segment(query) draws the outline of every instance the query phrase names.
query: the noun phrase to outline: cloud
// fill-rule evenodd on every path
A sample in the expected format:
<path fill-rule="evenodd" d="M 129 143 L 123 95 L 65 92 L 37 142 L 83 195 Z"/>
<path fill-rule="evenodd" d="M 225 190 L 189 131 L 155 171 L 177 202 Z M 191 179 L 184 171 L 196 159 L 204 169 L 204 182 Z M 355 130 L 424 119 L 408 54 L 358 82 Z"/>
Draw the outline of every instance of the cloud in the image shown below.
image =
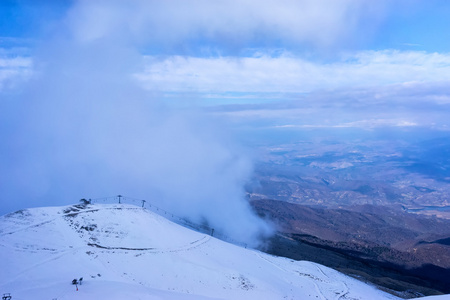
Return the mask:
<path fill-rule="evenodd" d="M 448 86 L 450 79 L 450 56 L 446 54 L 394 50 L 357 52 L 351 55 L 342 56 L 339 60 L 332 62 L 309 61 L 285 52 L 278 52 L 274 55 L 264 55 L 260 50 L 250 57 L 194 57 L 172 56 L 161 58 L 153 56 L 142 56 L 136 49 L 122 48 L 108 55 L 108 51 L 97 44 L 95 54 L 74 54 L 69 47 L 66 65 L 72 60 L 71 66 L 76 70 L 66 67 L 66 73 L 82 74 L 84 70 L 77 70 L 85 62 L 81 62 L 85 56 L 90 56 L 100 71 L 91 70 L 83 79 L 87 82 L 98 82 L 113 80 L 121 81 L 110 74 L 128 73 L 127 81 L 132 85 L 139 84 L 153 93 L 159 94 L 166 102 L 175 101 L 177 106 L 192 102 L 196 103 L 201 99 L 210 105 L 252 103 L 256 105 L 238 105 L 234 111 L 232 105 L 220 114 L 235 122 L 247 118 L 265 126 L 299 125 L 304 126 L 340 126 L 350 124 L 366 127 L 394 126 L 398 122 L 405 122 L 422 126 L 433 126 L 440 129 L 440 124 L 448 126 L 446 119 L 442 114 L 450 100 Z M 12 70 L 28 70 L 26 60 L 18 60 L 15 64 L 8 62 Z M 393 120 L 385 123 L 364 123 L 363 120 Z M 113 68 L 119 69 L 106 72 L 101 71 L 104 67 Z M 13 67 L 21 61 L 20 67 Z M 110 59 L 116 63 L 110 65 Z M 49 56 L 54 56 L 50 50 Z"/>
<path fill-rule="evenodd" d="M 320 124 L 314 125 L 311 124 L 299 125 L 288 124 L 284 125 L 277 125 L 273 128 L 297 128 L 301 129 L 314 128 L 354 128 L 369 129 L 373 129 L 379 127 L 414 127 L 419 125 L 410 121 L 391 119 L 371 119 L 369 120 L 361 120 L 353 122 L 329 125 L 318 125 Z"/>
<path fill-rule="evenodd" d="M 31 58 L 18 56 L 19 57 L 11 57 L 4 51 L 0 50 L 0 91 L 10 90 L 19 85 L 31 77 L 32 71 L 32 62 Z"/>
<path fill-rule="evenodd" d="M 259 93 L 261 97 L 265 97 L 269 94 L 277 95 L 313 92 L 327 90 L 336 90 L 362 88 L 385 87 L 400 84 L 412 85 L 423 83 L 443 82 L 450 81 L 450 54 L 445 54 L 410 51 L 386 50 L 382 51 L 365 51 L 346 55 L 335 61 L 326 63 L 318 61 L 312 61 L 284 52 L 276 56 L 264 55 L 259 52 L 250 57 L 207 57 L 169 56 L 162 58 L 154 56 L 143 56 L 137 52 L 124 54 L 135 57 L 132 65 L 136 71 L 135 78 L 145 88 L 152 91 L 159 91 L 163 93 L 202 93 L 204 97 L 209 97 L 213 93 L 215 98 L 234 98 L 238 101 L 239 97 L 230 93 Z M 0 60 L 0 69 L 2 73 L 4 82 L 8 77 L 12 82 L 15 76 L 28 76 L 31 71 L 31 58 L 18 57 L 17 58 Z M 115 57 L 117 64 L 122 59 L 119 52 Z M 133 68 L 122 63 L 122 68 Z M 100 61 L 106 58 L 98 57 Z M 126 63 L 131 63 L 129 58 Z M 446 101 L 444 96 L 441 101 Z"/>
<path fill-rule="evenodd" d="M 301 93 L 322 90 L 382 86 L 413 82 L 419 82 L 450 81 L 450 54 L 444 54 L 408 51 L 386 50 L 382 51 L 365 51 L 343 56 L 339 60 L 327 63 L 312 61 L 287 53 L 274 57 L 266 55 L 239 58 L 231 57 L 195 57 L 173 56 L 167 57 L 161 60 L 155 57 L 146 57 L 146 70 L 136 76 L 147 89 L 175 92 L 197 91 L 213 93 L 226 92 L 269 93 Z"/>
<path fill-rule="evenodd" d="M 68 21 L 76 38 L 81 41 L 90 41 L 109 36 L 119 36 L 128 38 L 137 43 L 153 44 L 153 47 L 174 51 L 180 51 L 206 47 L 216 47 L 222 50 L 246 47 L 250 45 L 265 45 L 280 43 L 288 45 L 311 45 L 317 48 L 321 48 L 333 45 L 342 45 L 361 33 L 362 26 L 366 35 L 370 34 L 371 27 L 376 27 L 385 14 L 385 1 L 363 2 L 355 0 L 334 1 L 330 0 L 287 0 L 277 1 L 273 0 L 257 1 L 248 0 L 190 1 L 177 0 L 167 1 L 148 1 L 142 0 L 126 1 L 94 1 L 82 0 L 75 6 Z"/>
<path fill-rule="evenodd" d="M 225 105 L 207 108 L 214 116 L 231 120 L 236 128 L 289 128 L 293 129 L 334 128 L 359 128 L 364 129 L 387 128 L 407 129 L 416 128 L 424 128 L 436 130 L 448 130 L 450 123 L 447 116 L 450 110 L 449 93 L 450 93 L 448 81 L 436 82 L 413 82 L 381 86 L 358 88 L 345 88 L 328 91 L 319 91 L 303 94 L 298 94 L 284 99 L 280 98 L 276 101 L 264 103 Z"/>
<path fill-rule="evenodd" d="M 0 102 L 0 135 L 5 142 L 0 145 L 2 213 L 25 207 L 74 203 L 81 198 L 94 198 L 120 194 L 142 198 L 179 215 L 187 217 L 197 222 L 205 221 L 216 230 L 243 242 L 256 243 L 258 235 L 270 233 L 270 228 L 254 214 L 245 198 L 244 186 L 252 172 L 252 157 L 234 141 L 226 126 L 194 109 L 176 110 L 168 108 L 152 94 L 139 87 L 132 74 L 140 71 L 141 59 L 137 46 L 128 42 L 126 34 L 115 32 L 113 37 L 124 37 L 120 40 L 108 36 L 110 28 L 116 29 L 114 24 L 128 15 L 106 3 L 105 15 L 98 15 L 104 27 L 97 29 L 96 19 L 85 18 L 84 11 L 92 9 L 91 1 L 79 3 L 54 35 L 41 43 L 34 56 L 33 77 L 15 93 L 6 95 Z M 66 33 L 82 31 L 79 26 L 92 27 L 93 36 L 81 40 Z M 6 66 L 29 68 L 28 64 L 19 59 L 2 62 Z"/>

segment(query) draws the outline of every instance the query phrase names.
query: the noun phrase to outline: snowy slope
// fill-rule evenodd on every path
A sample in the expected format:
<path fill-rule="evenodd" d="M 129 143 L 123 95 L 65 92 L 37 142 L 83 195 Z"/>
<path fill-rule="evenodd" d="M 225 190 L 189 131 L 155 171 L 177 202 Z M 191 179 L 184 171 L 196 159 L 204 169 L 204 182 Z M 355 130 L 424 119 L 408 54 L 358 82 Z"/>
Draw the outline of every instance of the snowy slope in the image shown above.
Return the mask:
<path fill-rule="evenodd" d="M 11 293 L 14 300 L 29 299 L 325 299 L 398 299 L 372 287 L 326 267 L 314 263 L 275 257 L 253 250 L 242 248 L 180 226 L 152 212 L 130 205 L 89 205 L 85 207 L 77 206 L 43 208 L 26 210 L 0 217 L 0 255 L 2 259 L 0 278 L 0 294 Z M 71 283 L 72 279 L 83 277 L 83 283 L 78 290 Z"/>

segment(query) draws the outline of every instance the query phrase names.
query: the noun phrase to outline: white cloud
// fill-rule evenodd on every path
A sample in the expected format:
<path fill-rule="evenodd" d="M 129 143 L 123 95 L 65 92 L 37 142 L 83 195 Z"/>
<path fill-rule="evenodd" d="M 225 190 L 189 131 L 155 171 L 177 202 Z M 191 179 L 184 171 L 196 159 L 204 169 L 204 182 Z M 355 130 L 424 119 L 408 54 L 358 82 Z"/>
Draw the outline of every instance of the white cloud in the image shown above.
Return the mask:
<path fill-rule="evenodd" d="M 379 127 L 413 127 L 418 126 L 418 124 L 414 122 L 408 121 L 410 120 L 388 119 L 370 119 L 368 120 L 363 120 L 335 125 L 332 127 L 339 128 L 358 128 L 371 129 Z"/>
<path fill-rule="evenodd" d="M 396 101 L 416 95 L 420 95 L 420 100 L 432 103 L 445 104 L 450 102 L 447 91 L 439 92 L 446 83 L 450 81 L 450 54 L 429 53 L 423 52 L 387 50 L 383 51 L 367 51 L 345 56 L 337 61 L 330 63 L 314 62 L 286 53 L 275 57 L 259 54 L 252 57 L 199 57 L 169 56 L 162 59 L 150 56 L 145 57 L 144 71 L 134 75 L 143 87 L 149 90 L 172 93 L 196 93 L 198 97 L 218 99 L 222 97 L 233 103 L 237 103 L 256 94 L 258 98 L 298 97 L 298 93 L 312 93 L 320 91 L 335 91 L 340 94 L 347 90 L 351 90 L 353 94 L 347 99 L 342 95 L 342 101 L 347 102 L 355 98 L 355 91 L 362 88 L 361 93 L 370 92 L 373 96 L 370 101 L 383 101 L 395 93 Z M 13 86 L 30 77 L 33 71 L 32 58 L 20 57 L 0 57 L 0 91 L 8 86 Z M 245 93 L 242 95 L 232 93 Z"/>
<path fill-rule="evenodd" d="M 351 37 L 369 22 L 374 27 L 384 14 L 385 1 L 371 1 L 345 0 L 340 1 L 326 0 L 266 0 L 262 1 L 244 0 L 222 0 L 214 1 L 204 0 L 190 1 L 182 0 L 160 1 L 136 0 L 131 1 L 103 0 L 98 1 L 82 0 L 77 3 L 68 20 L 74 34 L 80 41 L 87 42 L 107 37 L 126 36 L 134 41 L 157 43 L 171 46 L 201 39 L 228 47 L 248 46 L 248 42 L 269 41 L 281 41 L 291 43 L 305 43 L 317 46 L 328 46 L 341 43 L 343 39 Z"/>
<path fill-rule="evenodd" d="M 25 57 L 0 57 L 0 92 L 6 89 L 11 88 L 26 80 L 31 77 L 32 71 L 32 62 L 31 58 Z"/>
<path fill-rule="evenodd" d="M 328 125 L 318 124 L 310 124 L 298 125 L 290 124 L 272 126 L 275 128 L 336 128 L 352 128 L 373 129 L 379 127 L 415 127 L 419 124 L 406 120 L 390 119 L 369 119 L 367 120 L 361 120 L 352 122 L 337 124 Z"/>
<path fill-rule="evenodd" d="M 172 56 L 159 60 L 153 57 L 148 57 L 146 70 L 137 76 L 145 88 L 176 92 L 194 91 L 207 92 L 237 92 L 298 93 L 325 90 L 348 88 L 382 86 L 414 82 L 450 81 L 450 54 L 386 50 L 387 51 L 368 51 L 346 56 L 339 60 L 332 63 L 323 63 L 310 61 L 286 53 L 278 57 L 263 56 L 239 58 L 231 57 L 206 58 L 194 57 Z"/>
<path fill-rule="evenodd" d="M 31 60 L 30 58 L 20 57 L 15 57 L 11 58 L 0 58 L 0 68 L 29 68 L 31 65 Z"/>

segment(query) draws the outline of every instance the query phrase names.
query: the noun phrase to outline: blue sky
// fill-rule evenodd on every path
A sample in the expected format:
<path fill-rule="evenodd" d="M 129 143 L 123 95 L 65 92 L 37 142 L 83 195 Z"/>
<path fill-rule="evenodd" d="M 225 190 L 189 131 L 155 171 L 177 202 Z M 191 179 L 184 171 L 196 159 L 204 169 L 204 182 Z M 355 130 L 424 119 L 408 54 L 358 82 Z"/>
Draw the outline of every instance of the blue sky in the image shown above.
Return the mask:
<path fill-rule="evenodd" d="M 446 35 L 446 29 L 450 27 L 450 21 L 448 17 L 450 10 L 450 6 L 448 1 L 442 0 L 440 1 L 404 1 L 399 1 L 398 6 L 393 6 L 388 18 L 383 22 L 378 31 L 377 37 L 374 41 L 371 46 L 377 49 L 385 49 L 389 48 L 405 50 L 413 50 L 448 53 L 450 48 L 450 42 Z"/>
<path fill-rule="evenodd" d="M 0 6 L 0 137 L 8 142 L 0 145 L 2 172 L 0 192 L 7 197 L 56 200 L 62 191 L 74 197 L 104 197 L 115 185 L 120 193 L 164 195 L 174 199 L 181 197 L 173 191 L 186 191 L 186 186 L 192 186 L 192 200 L 203 187 L 203 177 L 215 178 L 211 186 L 238 194 L 242 183 L 251 172 L 243 151 L 228 138 L 225 127 L 270 131 L 269 138 L 286 129 L 290 131 L 356 129 L 371 131 L 379 128 L 399 131 L 430 130 L 445 134 L 450 130 L 450 17 L 450 2 L 443 0 L 416 1 L 306 0 L 153 1 L 139 0 L 20 1 L 2 0 Z M 173 184 L 179 173 L 193 181 Z M 148 177 L 165 189 L 145 185 Z M 195 177 L 190 173 L 193 168 L 204 172 Z M 225 178 L 216 174 L 216 169 L 224 169 Z M 207 190 L 203 198 L 211 199 Z M 123 141 L 129 148 L 116 141 Z"/>

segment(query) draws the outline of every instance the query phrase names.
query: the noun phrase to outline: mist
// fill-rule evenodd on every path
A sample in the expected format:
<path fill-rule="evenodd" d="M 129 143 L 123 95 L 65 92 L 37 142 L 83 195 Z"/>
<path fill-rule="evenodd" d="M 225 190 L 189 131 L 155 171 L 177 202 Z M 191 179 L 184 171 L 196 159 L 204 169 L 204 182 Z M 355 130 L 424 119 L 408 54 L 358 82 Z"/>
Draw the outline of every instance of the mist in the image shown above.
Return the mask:
<path fill-rule="evenodd" d="M 28 207 L 76 203 L 80 198 L 96 198 L 120 194 L 145 199 L 176 214 L 198 222 L 205 221 L 211 226 L 236 240 L 255 243 L 259 236 L 269 234 L 271 228 L 253 213 L 245 197 L 244 186 L 251 177 L 253 169 L 251 154 L 237 143 L 227 129 L 227 125 L 209 117 L 194 107 L 179 109 L 170 108 L 160 100 L 157 92 L 143 90 L 133 77 L 143 65 L 138 46 L 126 31 L 121 31 L 121 25 L 113 26 L 116 20 L 122 20 L 120 10 L 105 10 L 107 15 L 101 15 L 91 28 L 102 28 L 106 30 L 91 31 L 95 35 L 79 34 L 94 21 L 86 18 L 87 1 L 77 3 L 61 21 L 34 50 L 32 78 L 18 89 L 4 96 L 1 102 L 1 130 L 4 142 L 0 147 L 0 162 L 2 166 L 0 192 L 2 199 L 1 214 Z"/>

